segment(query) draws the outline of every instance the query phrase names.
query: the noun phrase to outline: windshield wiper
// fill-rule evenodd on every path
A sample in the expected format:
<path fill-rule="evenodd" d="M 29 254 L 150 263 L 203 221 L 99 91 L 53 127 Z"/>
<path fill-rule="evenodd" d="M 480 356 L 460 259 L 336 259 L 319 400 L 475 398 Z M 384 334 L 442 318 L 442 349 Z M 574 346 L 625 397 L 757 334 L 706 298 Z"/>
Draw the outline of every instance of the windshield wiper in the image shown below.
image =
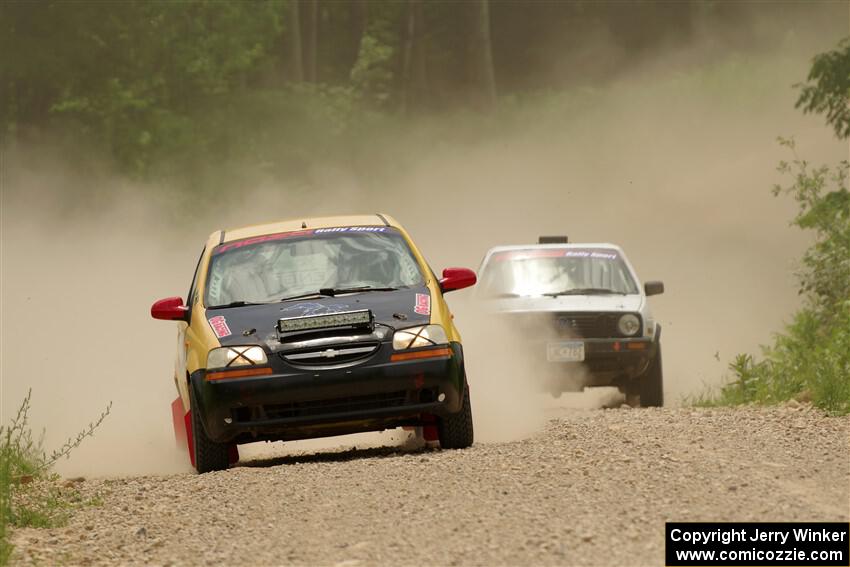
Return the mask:
<path fill-rule="evenodd" d="M 358 287 L 343 288 L 323 289 L 319 291 L 324 295 L 336 295 L 348 293 L 354 293 L 378 291 L 395 291 L 400 288 L 388 286 L 384 287 L 362 286 Z"/>
<path fill-rule="evenodd" d="M 209 309 L 221 309 L 235 307 L 250 305 L 262 305 L 269 304 L 266 302 L 255 302 L 240 300 L 225 304 L 210 306 L 206 307 Z"/>
<path fill-rule="evenodd" d="M 558 292 L 548 293 L 542 294 L 546 296 L 555 297 L 565 295 L 609 295 L 613 294 L 620 295 L 626 295 L 625 293 L 605 288 L 575 288 L 566 290 Z"/>
<path fill-rule="evenodd" d="M 385 287 L 359 286 L 361 287 L 341 288 L 322 288 L 318 290 L 302 294 L 282 298 L 278 301 L 283 302 L 292 300 L 303 299 L 318 296 L 326 296 L 331 297 L 342 294 L 351 293 L 356 293 L 376 291 L 394 291 L 400 288 L 392 287 Z"/>
<path fill-rule="evenodd" d="M 329 294 L 324 294 L 319 291 L 315 291 L 282 298 L 277 301 L 284 302 L 292 300 L 302 299 L 314 297 L 319 296 L 327 295 Z"/>

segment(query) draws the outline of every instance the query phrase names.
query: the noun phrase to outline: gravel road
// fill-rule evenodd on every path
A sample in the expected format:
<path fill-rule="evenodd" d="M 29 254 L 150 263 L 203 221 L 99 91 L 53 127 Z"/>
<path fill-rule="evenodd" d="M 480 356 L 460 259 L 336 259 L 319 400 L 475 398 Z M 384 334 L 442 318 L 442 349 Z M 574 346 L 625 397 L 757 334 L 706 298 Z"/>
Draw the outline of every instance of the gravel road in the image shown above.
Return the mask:
<path fill-rule="evenodd" d="M 463 451 L 403 450 L 398 447 L 320 452 L 252 462 L 220 473 L 87 480 L 78 484 L 85 496 L 99 495 L 103 504 L 81 508 L 64 528 L 15 530 L 15 564 L 66 565 L 141 564 L 168 565 L 663 565 L 664 521 L 848 521 L 850 514 L 850 418 L 830 418 L 804 405 L 771 408 L 570 410 L 549 421 L 544 430 L 523 442 L 479 444 Z"/>

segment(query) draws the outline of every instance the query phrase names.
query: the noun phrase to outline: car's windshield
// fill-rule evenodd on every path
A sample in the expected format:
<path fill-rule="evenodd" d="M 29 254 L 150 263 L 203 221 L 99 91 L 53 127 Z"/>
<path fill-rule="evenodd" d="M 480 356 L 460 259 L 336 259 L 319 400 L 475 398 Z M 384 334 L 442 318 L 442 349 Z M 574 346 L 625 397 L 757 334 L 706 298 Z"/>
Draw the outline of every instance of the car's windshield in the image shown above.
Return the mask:
<path fill-rule="evenodd" d="M 264 236 L 226 243 L 213 250 L 206 287 L 205 302 L 207 307 L 221 306 L 239 302 L 254 303 L 271 302 L 324 289 L 371 288 L 395 288 L 422 283 L 423 279 L 419 266 L 402 235 L 392 227 L 342 227 L 329 229 L 318 229 Z"/>
<path fill-rule="evenodd" d="M 535 296 L 569 294 L 638 294 L 637 286 L 626 265 L 617 250 L 604 248 L 568 249 L 542 248 L 499 252 L 492 255 L 482 277 L 482 287 L 486 296 Z"/>

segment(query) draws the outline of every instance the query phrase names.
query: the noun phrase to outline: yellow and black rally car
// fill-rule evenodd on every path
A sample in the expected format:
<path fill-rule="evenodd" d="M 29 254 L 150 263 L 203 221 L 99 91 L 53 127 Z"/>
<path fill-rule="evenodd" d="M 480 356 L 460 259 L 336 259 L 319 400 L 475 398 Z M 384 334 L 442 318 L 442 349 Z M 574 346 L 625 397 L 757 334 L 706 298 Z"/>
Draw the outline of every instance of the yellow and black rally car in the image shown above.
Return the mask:
<path fill-rule="evenodd" d="M 464 448 L 473 444 L 473 425 L 460 336 L 442 294 L 474 285 L 477 276 L 469 269 L 447 268 L 438 280 L 402 226 L 386 214 L 304 219 L 214 232 L 208 239 L 197 266 L 187 298 L 173 297 L 155 302 L 150 310 L 153 318 L 178 321 L 178 348 L 174 378 L 179 395 L 172 405 L 176 434 L 187 439 L 191 462 L 199 472 L 224 469 L 238 458 L 237 444 L 266 440 L 292 440 L 388 429 L 401 426 L 422 427 L 426 439 L 438 441 L 443 448 Z"/>

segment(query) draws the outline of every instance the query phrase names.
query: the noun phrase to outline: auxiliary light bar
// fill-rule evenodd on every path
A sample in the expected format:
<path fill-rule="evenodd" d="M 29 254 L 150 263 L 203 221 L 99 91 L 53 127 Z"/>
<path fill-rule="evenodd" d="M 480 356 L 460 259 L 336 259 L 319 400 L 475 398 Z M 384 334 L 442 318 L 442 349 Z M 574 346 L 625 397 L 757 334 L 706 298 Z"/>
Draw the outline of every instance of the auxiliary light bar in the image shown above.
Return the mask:
<path fill-rule="evenodd" d="M 370 309 L 336 313 L 323 315 L 295 317 L 283 319 L 279 319 L 278 327 L 281 332 L 292 332 L 326 328 L 371 326 L 372 322 L 372 314 Z"/>

